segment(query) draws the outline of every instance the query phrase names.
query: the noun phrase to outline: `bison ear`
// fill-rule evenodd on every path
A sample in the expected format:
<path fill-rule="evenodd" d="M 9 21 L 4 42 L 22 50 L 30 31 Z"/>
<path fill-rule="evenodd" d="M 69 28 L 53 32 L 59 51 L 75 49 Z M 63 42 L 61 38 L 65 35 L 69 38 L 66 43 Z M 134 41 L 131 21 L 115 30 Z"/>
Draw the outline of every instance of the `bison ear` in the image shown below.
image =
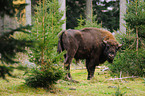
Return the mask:
<path fill-rule="evenodd" d="M 121 48 L 123 44 L 119 44 L 118 46 L 118 50 Z"/>

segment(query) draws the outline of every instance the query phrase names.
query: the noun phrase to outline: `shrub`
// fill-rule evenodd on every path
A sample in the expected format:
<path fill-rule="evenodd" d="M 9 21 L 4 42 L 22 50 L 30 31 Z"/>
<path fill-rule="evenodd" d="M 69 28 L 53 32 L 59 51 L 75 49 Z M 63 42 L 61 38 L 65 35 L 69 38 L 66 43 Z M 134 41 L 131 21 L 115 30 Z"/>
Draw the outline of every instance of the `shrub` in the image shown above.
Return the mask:
<path fill-rule="evenodd" d="M 124 34 L 120 34 L 116 33 L 115 36 L 118 42 L 122 44 L 123 42 L 122 50 L 131 49 L 135 49 L 136 48 L 135 44 L 136 46 L 136 39 L 135 34 L 128 35 Z"/>
<path fill-rule="evenodd" d="M 117 54 L 114 60 L 113 64 L 109 64 L 109 66 L 108 66 L 110 69 L 112 75 L 116 75 L 119 76 L 121 71 L 123 75 L 128 76 L 126 75 L 130 75 L 133 76 L 131 75 L 144 76 L 145 74 L 145 63 L 144 65 L 145 59 L 145 52 L 143 48 L 144 48 L 143 40 L 140 40 L 139 46 L 139 50 L 137 52 L 136 49 L 136 38 L 135 34 L 131 34 L 131 31 L 133 30 L 128 30 L 128 34 L 127 35 L 125 34 L 116 34 L 115 36 L 117 40 L 121 43 L 123 42 L 123 44 L 122 48 Z"/>
<path fill-rule="evenodd" d="M 31 87 L 38 88 L 36 87 L 50 88 L 48 89 L 52 88 L 52 85 L 56 83 L 56 81 L 62 78 L 63 77 L 63 73 L 64 73 L 60 67 L 55 65 L 51 66 L 46 66 L 48 65 L 44 66 L 39 68 L 38 67 L 34 69 L 33 68 L 26 79 L 25 77 L 26 84 Z"/>
<path fill-rule="evenodd" d="M 136 49 L 136 41 L 137 43 L 136 38 L 136 34 L 132 33 L 133 30 L 132 30 L 128 28 L 127 29 L 127 34 L 121 33 L 119 33 L 115 32 L 115 38 L 116 38 L 118 42 L 122 44 L 123 42 L 122 50 L 124 50 L 128 49 L 132 50 Z M 143 48 L 145 46 L 143 38 L 139 38 L 139 43 L 138 47 L 141 48 Z"/>
<path fill-rule="evenodd" d="M 55 48 L 55 52 L 56 50 L 58 38 L 58 33 L 62 30 L 61 27 L 64 22 L 64 20 L 61 20 L 63 13 L 61 12 L 59 12 L 59 4 L 57 0 L 44 0 L 45 2 L 44 6 L 42 2 L 40 2 L 34 7 L 36 11 L 34 16 L 33 19 L 33 26 L 31 32 L 31 36 L 29 38 L 36 41 L 35 46 L 36 47 L 30 48 L 31 51 L 29 53 L 30 61 L 37 64 L 41 65 L 42 63 L 42 66 L 44 62 L 50 61 L 51 56 L 53 53 Z M 56 63 L 52 60 L 51 59 L 52 63 Z"/>
<path fill-rule="evenodd" d="M 95 20 L 96 16 L 92 16 L 94 17 L 92 19 L 91 17 L 92 21 L 87 21 L 87 20 L 82 18 L 82 16 L 79 17 L 81 18 L 76 20 L 78 20 L 78 26 L 74 28 L 79 30 L 87 27 L 92 27 L 101 28 L 101 24 L 98 24 L 97 20 L 96 22 Z"/>
<path fill-rule="evenodd" d="M 122 52 L 119 52 L 114 60 L 114 63 L 113 64 L 109 64 L 109 67 L 112 75 L 117 75 L 118 77 L 121 71 L 124 76 L 126 76 L 130 75 L 131 76 L 133 75 L 138 76 L 144 76 L 145 74 L 145 63 L 144 65 L 145 61 L 145 50 L 141 49 L 138 51 L 139 52 L 132 50 L 126 50 Z"/>

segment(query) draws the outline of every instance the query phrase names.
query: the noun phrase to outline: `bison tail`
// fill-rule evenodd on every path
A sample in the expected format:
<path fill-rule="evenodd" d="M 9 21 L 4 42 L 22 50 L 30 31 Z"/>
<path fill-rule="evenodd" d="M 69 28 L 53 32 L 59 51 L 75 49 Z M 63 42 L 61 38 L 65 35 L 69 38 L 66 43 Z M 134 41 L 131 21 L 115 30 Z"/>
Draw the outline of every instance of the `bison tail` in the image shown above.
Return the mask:
<path fill-rule="evenodd" d="M 58 44 L 57 48 L 57 52 L 60 53 L 64 50 L 62 38 L 65 31 L 62 31 L 58 34 L 59 36 Z"/>

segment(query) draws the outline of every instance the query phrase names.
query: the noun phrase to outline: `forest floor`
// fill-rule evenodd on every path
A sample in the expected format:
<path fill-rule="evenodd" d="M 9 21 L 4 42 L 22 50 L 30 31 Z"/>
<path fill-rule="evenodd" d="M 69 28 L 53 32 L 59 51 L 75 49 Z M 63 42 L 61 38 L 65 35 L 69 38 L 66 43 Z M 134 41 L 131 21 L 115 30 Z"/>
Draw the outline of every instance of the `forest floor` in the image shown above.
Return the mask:
<path fill-rule="evenodd" d="M 96 69 L 94 78 L 91 80 L 87 80 L 87 70 L 83 68 L 82 69 L 78 69 L 72 68 L 71 70 L 72 78 L 75 80 L 79 81 L 79 83 L 75 83 L 62 80 L 59 80 L 56 85 L 55 85 L 53 90 L 49 90 L 42 88 L 31 88 L 25 85 L 24 82 L 25 82 L 23 74 L 24 74 L 24 71 L 22 71 L 14 70 L 14 72 L 13 74 L 18 78 L 14 78 L 7 76 L 7 79 L 10 81 L 8 82 L 0 77 L 0 96 L 123 96 L 121 95 L 117 95 L 117 93 L 120 94 L 124 94 L 124 96 L 145 96 L 145 80 L 141 77 L 128 79 L 118 80 L 109 80 L 110 78 L 114 78 L 110 76 L 109 71 L 106 71 L 102 72 L 101 69 Z"/>

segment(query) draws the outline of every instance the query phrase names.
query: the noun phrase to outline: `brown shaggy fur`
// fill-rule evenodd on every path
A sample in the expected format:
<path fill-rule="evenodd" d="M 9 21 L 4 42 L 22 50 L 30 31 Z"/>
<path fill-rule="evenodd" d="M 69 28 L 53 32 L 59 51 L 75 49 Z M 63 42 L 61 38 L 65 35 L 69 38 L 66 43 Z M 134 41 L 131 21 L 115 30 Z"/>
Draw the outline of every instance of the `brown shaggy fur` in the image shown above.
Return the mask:
<path fill-rule="evenodd" d="M 71 76 L 69 71 L 70 69 L 70 64 L 73 58 L 74 58 L 77 60 L 82 59 L 86 59 L 86 65 L 88 73 L 88 80 L 92 78 L 94 76 L 95 66 L 96 66 L 103 63 L 107 60 L 110 63 L 112 63 L 118 49 L 121 47 L 114 37 L 111 32 L 104 30 L 103 30 L 96 28 L 85 28 L 81 30 L 77 30 L 69 29 L 60 33 L 58 45 L 58 52 L 65 50 L 67 51 L 66 55 L 63 57 L 65 57 L 65 61 L 64 64 L 67 71 L 68 69 L 67 78 L 67 79 L 71 79 Z"/>
<path fill-rule="evenodd" d="M 112 34 L 112 33 L 106 30 L 104 30 L 96 28 L 85 28 L 80 31 L 84 32 L 88 32 L 94 30 L 98 33 L 98 37 L 99 36 L 102 38 L 104 38 L 104 40 L 113 40 L 117 42 L 115 38 Z"/>

